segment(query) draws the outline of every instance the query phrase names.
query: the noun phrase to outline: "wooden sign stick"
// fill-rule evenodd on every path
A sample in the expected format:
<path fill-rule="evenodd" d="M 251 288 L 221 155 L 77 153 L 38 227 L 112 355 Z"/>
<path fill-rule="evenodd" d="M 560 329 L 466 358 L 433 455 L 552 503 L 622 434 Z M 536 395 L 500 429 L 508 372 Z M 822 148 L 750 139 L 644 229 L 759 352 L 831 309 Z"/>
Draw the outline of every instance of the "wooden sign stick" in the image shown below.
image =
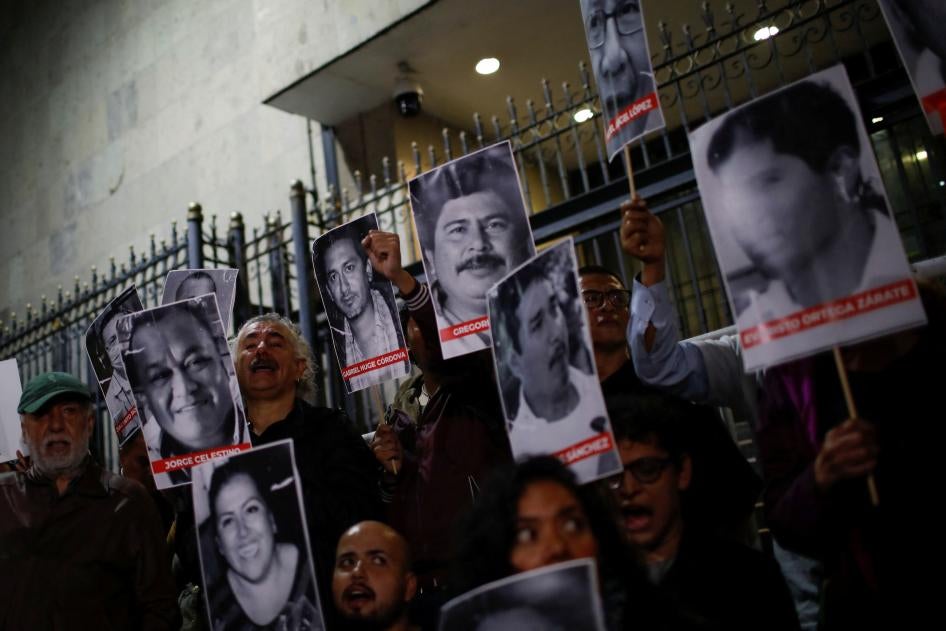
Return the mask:
<path fill-rule="evenodd" d="M 850 387 L 846 367 L 843 360 L 840 347 L 834 345 L 833 352 L 835 361 L 850 418 L 859 418 L 856 407 Z M 873 474 L 868 474 L 867 478 L 867 482 L 871 503 L 875 507 L 879 506 L 879 496 Z"/>
<path fill-rule="evenodd" d="M 636 191 L 631 160 L 630 146 L 626 144 L 623 148 L 623 156 L 626 174 L 627 175 L 631 199 L 633 200 L 636 195 Z"/>

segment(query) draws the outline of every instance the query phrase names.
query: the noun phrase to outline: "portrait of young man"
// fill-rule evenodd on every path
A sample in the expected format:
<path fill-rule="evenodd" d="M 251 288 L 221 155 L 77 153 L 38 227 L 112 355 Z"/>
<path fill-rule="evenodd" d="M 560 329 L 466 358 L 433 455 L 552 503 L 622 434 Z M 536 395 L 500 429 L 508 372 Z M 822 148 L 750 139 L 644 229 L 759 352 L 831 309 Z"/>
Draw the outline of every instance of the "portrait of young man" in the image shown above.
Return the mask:
<path fill-rule="evenodd" d="M 733 110 L 703 125 L 689 135 L 698 181 L 714 246 L 728 289 L 748 370 L 759 368 L 841 343 L 925 322 L 900 238 L 884 195 L 879 172 L 847 74 L 839 64 Z"/>
<path fill-rule="evenodd" d="M 292 442 L 285 440 L 199 465 L 193 469 L 193 501 L 198 530 L 199 554 L 212 630 L 217 631 L 236 629 L 303 629 L 318 631 L 325 628 L 319 599 Z"/>
<path fill-rule="evenodd" d="M 122 356 L 139 409 L 146 409 L 150 417 L 144 434 L 157 487 L 161 488 L 190 483 L 190 469 L 205 460 L 250 448 L 245 416 L 233 364 L 221 323 L 215 296 L 211 294 L 142 311 L 119 321 Z"/>
<path fill-rule="evenodd" d="M 362 243 L 370 231 L 379 229 L 375 214 L 368 214 L 331 230 L 318 238 L 313 245 L 313 266 L 330 327 L 339 368 L 349 393 L 386 381 L 408 375 L 410 370 L 405 340 L 397 312 L 393 286 L 389 280 L 374 272 Z"/>
<path fill-rule="evenodd" d="M 225 331 L 229 331 L 230 318 L 232 314 L 238 270 L 231 268 L 221 268 L 219 269 L 191 269 L 173 270 L 169 272 L 165 280 L 161 303 L 162 305 L 180 301 L 211 293 L 216 295 L 223 327 Z"/>
<path fill-rule="evenodd" d="M 120 318 L 135 312 L 141 311 L 143 307 L 134 284 L 109 303 L 91 324 L 85 336 L 87 353 L 106 403 L 120 446 L 128 441 L 139 428 L 138 412 L 122 359 L 118 333 L 118 322 Z"/>
<path fill-rule="evenodd" d="M 518 387 L 504 389 L 501 396 L 513 455 L 517 460 L 529 455 L 556 455 L 571 468 L 583 483 L 614 473 L 620 466 L 594 364 L 585 308 L 579 294 L 572 240 L 567 240 L 545 251 L 500 282 L 489 294 L 489 315 L 493 329 L 495 362 L 500 383 L 515 382 Z"/>
<path fill-rule="evenodd" d="M 943 134 L 946 123 L 946 39 L 943 27 L 946 22 L 946 4 L 940 0 L 881 0 L 880 4 L 921 105 L 933 134 Z"/>
<path fill-rule="evenodd" d="M 467 155 L 414 178 L 409 183 L 411 208 L 423 256 L 424 268 L 435 298 L 434 306 L 444 359 L 487 348 L 490 343 L 485 294 L 491 286 L 534 254 L 535 248 L 511 148 L 507 141 Z"/>
<path fill-rule="evenodd" d="M 608 154 L 610 160 L 628 143 L 648 132 L 664 127 L 664 119 L 660 106 L 644 28 L 644 19 L 641 0 L 580 0 L 590 59 L 600 98 Z"/>

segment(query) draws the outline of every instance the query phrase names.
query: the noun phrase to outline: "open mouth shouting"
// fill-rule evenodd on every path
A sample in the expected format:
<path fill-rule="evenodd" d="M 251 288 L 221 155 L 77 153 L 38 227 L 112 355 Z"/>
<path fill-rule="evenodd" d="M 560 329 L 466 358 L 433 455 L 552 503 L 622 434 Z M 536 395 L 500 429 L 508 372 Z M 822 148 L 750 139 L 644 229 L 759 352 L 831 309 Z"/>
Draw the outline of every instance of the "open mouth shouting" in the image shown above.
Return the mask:
<path fill-rule="evenodd" d="M 639 532 L 647 530 L 651 526 L 653 519 L 653 511 L 648 507 L 628 502 L 621 504 L 620 510 L 626 530 L 631 533 Z"/>
<path fill-rule="evenodd" d="M 249 368 L 252 373 L 275 373 L 278 369 L 278 365 L 273 359 L 256 357 L 252 360 Z"/>
<path fill-rule="evenodd" d="M 372 604 L 375 600 L 376 596 L 374 591 L 369 587 L 361 583 L 353 583 L 346 588 L 342 595 L 342 600 L 346 607 L 353 611 L 358 611 Z"/>

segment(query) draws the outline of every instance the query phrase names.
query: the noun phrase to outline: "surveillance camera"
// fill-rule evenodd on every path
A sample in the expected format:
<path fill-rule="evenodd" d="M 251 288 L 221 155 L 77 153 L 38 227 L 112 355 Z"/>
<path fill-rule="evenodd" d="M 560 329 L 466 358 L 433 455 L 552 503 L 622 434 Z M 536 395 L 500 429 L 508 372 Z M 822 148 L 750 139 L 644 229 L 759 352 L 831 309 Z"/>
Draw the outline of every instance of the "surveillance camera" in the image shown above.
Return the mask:
<path fill-rule="evenodd" d="M 405 76 L 400 76 L 395 82 L 393 93 L 394 102 L 400 115 L 404 117 L 412 117 L 420 113 L 423 96 L 423 90 L 419 84 Z"/>

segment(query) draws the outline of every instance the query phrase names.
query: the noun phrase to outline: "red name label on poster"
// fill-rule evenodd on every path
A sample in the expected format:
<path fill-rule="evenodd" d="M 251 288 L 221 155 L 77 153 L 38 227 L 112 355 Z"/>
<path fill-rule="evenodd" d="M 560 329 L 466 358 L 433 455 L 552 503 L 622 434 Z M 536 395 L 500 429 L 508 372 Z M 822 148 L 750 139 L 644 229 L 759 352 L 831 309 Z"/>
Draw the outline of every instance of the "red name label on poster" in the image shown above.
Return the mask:
<path fill-rule="evenodd" d="M 117 423 L 115 427 L 116 433 L 120 435 L 129 424 L 137 415 L 137 409 L 134 407 L 132 407 L 121 420 Z"/>
<path fill-rule="evenodd" d="M 238 453 L 250 449 L 252 445 L 249 442 L 236 445 L 229 445 L 191 453 L 164 459 L 153 461 L 152 466 L 154 473 L 164 473 L 183 469 L 187 469 L 216 458 L 224 457 Z"/>
<path fill-rule="evenodd" d="M 461 323 L 457 325 L 440 329 L 440 333 L 441 341 L 448 341 L 465 337 L 469 335 L 490 330 L 489 320 L 487 316 L 478 318 Z"/>
<path fill-rule="evenodd" d="M 652 92 L 631 104 L 619 112 L 610 120 L 606 130 L 606 141 L 608 141 L 625 126 L 638 118 L 645 115 L 658 106 L 657 96 L 656 92 Z"/>
<path fill-rule="evenodd" d="M 925 96 L 920 99 L 925 112 L 939 114 L 941 123 L 946 128 L 946 88 Z"/>
<path fill-rule="evenodd" d="M 559 458 L 564 464 L 568 465 L 610 451 L 613 445 L 610 433 L 604 432 L 569 447 L 556 453 L 555 456 Z"/>
<path fill-rule="evenodd" d="M 910 278 L 809 308 L 779 319 L 773 320 L 741 332 L 740 337 L 743 348 L 747 349 L 824 325 L 837 322 L 883 308 L 909 301 L 917 297 L 916 286 Z"/>
<path fill-rule="evenodd" d="M 386 367 L 392 364 L 403 361 L 407 361 L 408 357 L 406 349 L 402 348 L 391 352 L 368 359 L 353 365 L 347 366 L 343 369 L 342 374 L 343 379 L 347 380 L 353 377 Z"/>

